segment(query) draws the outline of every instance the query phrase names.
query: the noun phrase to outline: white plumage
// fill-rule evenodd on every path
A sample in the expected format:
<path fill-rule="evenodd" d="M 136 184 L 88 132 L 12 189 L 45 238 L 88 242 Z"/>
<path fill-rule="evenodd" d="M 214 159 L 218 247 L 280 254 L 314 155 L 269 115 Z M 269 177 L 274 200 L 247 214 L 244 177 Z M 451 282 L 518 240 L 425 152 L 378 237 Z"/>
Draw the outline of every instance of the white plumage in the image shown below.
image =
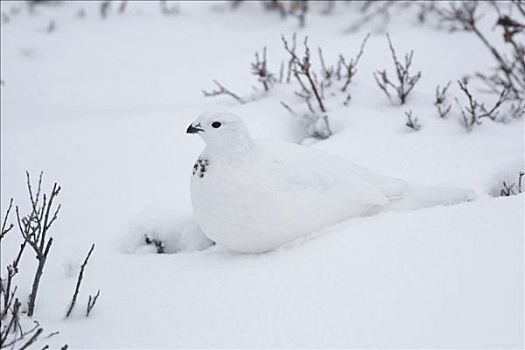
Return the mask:
<path fill-rule="evenodd" d="M 403 181 L 380 175 L 340 158 L 312 148 L 289 143 L 264 142 L 252 139 L 243 121 L 233 114 L 219 113 L 205 113 L 189 126 L 187 133 L 197 133 L 206 141 L 206 146 L 193 168 L 191 183 L 191 199 L 197 223 L 208 237 L 232 250 L 242 252 L 262 252 L 270 250 L 296 238 L 356 216 L 362 216 L 385 210 L 410 209 L 434 205 L 455 203 L 473 198 L 472 192 L 465 190 L 444 189 L 412 188 Z"/>

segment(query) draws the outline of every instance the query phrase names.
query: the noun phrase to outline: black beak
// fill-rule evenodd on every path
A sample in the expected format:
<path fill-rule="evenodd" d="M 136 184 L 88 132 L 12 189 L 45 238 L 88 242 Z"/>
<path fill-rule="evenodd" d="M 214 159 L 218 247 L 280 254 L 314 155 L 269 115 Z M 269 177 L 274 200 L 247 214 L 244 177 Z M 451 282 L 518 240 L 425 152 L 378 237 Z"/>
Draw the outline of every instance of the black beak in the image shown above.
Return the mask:
<path fill-rule="evenodd" d="M 186 133 L 191 134 L 197 133 L 205 130 L 202 129 L 197 127 L 195 127 L 192 125 L 191 125 L 187 128 Z"/>

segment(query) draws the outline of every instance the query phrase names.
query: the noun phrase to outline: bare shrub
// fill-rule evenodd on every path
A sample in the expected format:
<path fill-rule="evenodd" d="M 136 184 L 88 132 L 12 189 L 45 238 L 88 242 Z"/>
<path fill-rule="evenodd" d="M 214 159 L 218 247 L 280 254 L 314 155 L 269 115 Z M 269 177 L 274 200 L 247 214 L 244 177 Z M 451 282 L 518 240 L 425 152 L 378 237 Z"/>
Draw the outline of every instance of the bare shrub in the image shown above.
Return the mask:
<path fill-rule="evenodd" d="M 40 174 L 35 194 L 32 186 L 29 173 L 26 171 L 27 184 L 31 205 L 31 209 L 30 213 L 22 217 L 20 215 L 18 205 L 16 208 L 16 213 L 19 230 L 25 241 L 33 250 L 36 256 L 38 262 L 36 271 L 33 280 L 32 289 L 29 297 L 28 310 L 28 316 L 33 316 L 37 297 L 38 290 L 44 267 L 54 238 L 48 235 L 51 227 L 57 218 L 61 207 L 60 204 L 55 207 L 54 202 L 59 193 L 61 188 L 55 183 L 49 195 L 45 194 L 41 195 L 42 171 Z"/>
<path fill-rule="evenodd" d="M 252 70 L 252 74 L 258 77 L 258 81 L 263 85 L 264 91 L 268 92 L 273 84 L 274 84 L 276 80 L 273 74 L 268 71 L 267 64 L 266 47 L 264 47 L 260 56 L 258 52 L 255 53 L 255 62 L 251 62 Z"/>
<path fill-rule="evenodd" d="M 481 118 L 488 118 L 494 121 L 497 117 L 501 106 L 508 96 L 508 90 L 502 90 L 497 100 L 491 108 L 486 108 L 484 104 L 479 102 L 468 89 L 467 82 L 458 81 L 459 86 L 466 96 L 468 101 L 468 106 L 461 106 L 461 111 L 463 123 L 464 126 L 468 132 L 472 131 L 473 126 L 481 124 Z"/>
<path fill-rule="evenodd" d="M 405 114 L 407 118 L 405 125 L 415 131 L 416 131 L 420 130 L 421 126 L 418 121 L 417 117 L 414 116 L 412 110 L 408 110 L 410 111 L 406 111 Z"/>
<path fill-rule="evenodd" d="M 202 90 L 205 97 L 224 95 L 229 96 L 241 104 L 249 102 L 267 94 L 278 83 L 290 83 L 295 82 L 300 89 L 293 93 L 304 102 L 306 111 L 300 113 L 294 110 L 285 102 L 280 103 L 293 115 L 299 116 L 306 121 L 310 136 L 317 138 L 324 139 L 332 135 L 325 100 L 326 91 L 330 91 L 330 96 L 344 93 L 343 105 L 348 105 L 351 100 L 351 96 L 348 90 L 357 72 L 358 63 L 363 55 L 365 46 L 370 35 L 365 36 L 355 57 L 349 58 L 339 55 L 335 65 L 327 63 L 324 57 L 322 48 L 318 47 L 319 62 L 321 69 L 317 75 L 312 64 L 313 59 L 308 42 L 308 37 L 303 38 L 304 52 L 299 54 L 297 48 L 297 37 L 295 32 L 289 41 L 281 35 L 284 48 L 288 55 L 287 61 L 281 62 L 278 77 L 268 68 L 267 50 L 264 46 L 261 52 L 255 52 L 255 59 L 251 64 L 251 71 L 261 85 L 264 93 L 246 98 L 241 97 L 227 88 L 216 80 L 214 82 L 217 88 L 213 90 Z M 338 89 L 327 90 L 333 87 Z"/>
<path fill-rule="evenodd" d="M 509 196 L 516 195 L 522 193 L 523 189 L 522 188 L 522 180 L 525 174 L 524 172 L 519 172 L 518 179 L 518 183 L 507 184 L 505 181 L 503 181 L 501 190 L 500 191 L 500 196 Z"/>
<path fill-rule="evenodd" d="M 450 111 L 452 106 L 448 101 L 447 94 L 447 92 L 451 84 L 450 80 L 445 86 L 441 88 L 439 84 L 436 88 L 435 95 L 435 100 L 434 104 L 437 110 L 440 117 L 440 118 L 444 119 Z"/>
<path fill-rule="evenodd" d="M 22 304 L 17 294 L 18 289 L 14 281 L 15 277 L 19 272 L 19 263 L 27 246 L 28 240 L 24 238 L 12 262 L 6 266 L 7 274 L 0 277 L 0 321 L 1 325 L 0 332 L 0 348 L 13 348 L 25 349 L 35 343 L 38 339 L 42 339 L 42 334 L 44 330 L 37 321 L 33 319 L 32 326 L 26 327 L 23 319 Z M 10 220 L 10 214 L 13 207 L 13 201 L 11 198 L 9 205 L 2 222 L 0 236 L 0 245 L 15 226 Z M 55 335 L 59 332 L 54 332 L 47 335 L 45 339 Z M 66 344 L 63 349 L 67 348 Z"/>
<path fill-rule="evenodd" d="M 281 64 L 281 66 L 278 79 L 275 78 L 275 74 L 268 69 L 267 52 L 266 47 L 264 47 L 261 53 L 257 52 L 255 54 L 255 61 L 251 63 L 252 74 L 258 77 L 258 81 L 262 85 L 264 93 L 268 93 L 272 88 L 276 82 L 283 82 L 284 64 Z M 240 97 L 240 96 L 232 91 L 216 80 L 213 81 L 217 88 L 213 90 L 201 90 L 205 97 L 213 97 L 221 95 L 225 95 L 230 97 L 242 104 L 252 101 L 260 97 L 255 94 L 245 98 Z"/>
<path fill-rule="evenodd" d="M 491 3 L 498 16 L 495 26 L 503 29 L 501 38 L 511 51 L 511 56 L 507 55 L 489 40 L 484 32 L 479 28 L 478 23 L 482 15 L 478 11 L 481 4 L 476 1 L 463 1 L 459 2 L 451 2 L 448 7 L 436 9 L 442 23 L 448 24 L 450 30 L 461 30 L 473 33 L 489 51 L 496 61 L 496 66 L 493 73 L 487 74 L 479 72 L 475 75 L 484 82 L 491 92 L 498 94 L 503 90 L 509 91 L 508 99 L 525 100 L 525 24 L 521 21 L 525 21 L 525 13 L 522 1 L 503 2 L 499 3 L 495 1 Z M 503 13 L 503 9 L 509 7 L 508 13 Z"/>
<path fill-rule="evenodd" d="M 314 96 L 319 110 L 323 113 L 327 112 L 320 94 L 318 85 L 311 69 L 311 59 L 310 50 L 308 46 L 308 36 L 305 37 L 304 42 L 305 52 L 301 58 L 298 57 L 294 50 L 289 47 L 286 40 L 283 35 L 282 38 L 285 50 L 289 53 L 292 59 L 293 74 L 302 87 L 306 96 Z M 308 88 L 301 79 L 301 76 L 304 76 L 308 83 Z"/>
<path fill-rule="evenodd" d="M 290 47 L 287 40 L 281 36 L 285 50 L 290 54 L 292 65 L 292 73 L 302 90 L 294 93 L 305 101 L 311 114 L 305 116 L 311 119 L 310 123 L 311 127 L 310 133 L 312 137 L 323 139 L 330 137 L 332 133 L 326 113 L 326 108 L 323 102 L 323 98 L 320 92 L 321 90 L 320 85 L 315 74 L 312 70 L 311 63 L 311 56 L 308 44 L 308 37 L 306 36 L 304 40 L 304 53 L 300 58 L 296 53 L 294 46 Z M 283 104 L 289 111 L 293 110 L 285 104 Z"/>
<path fill-rule="evenodd" d="M 364 52 L 364 48 L 370 36 L 370 33 L 368 33 L 363 40 L 361 44 L 360 49 L 357 55 L 353 58 L 346 60 L 343 55 L 340 55 L 340 63 L 344 68 L 342 76 L 344 80 L 344 84 L 341 90 L 345 93 L 353 78 L 357 72 L 357 67 L 358 63 Z"/>
<path fill-rule="evenodd" d="M 375 81 L 388 98 L 390 102 L 393 102 L 391 93 L 388 91 L 392 88 L 397 96 L 398 100 L 401 105 L 405 104 L 408 96 L 422 75 L 420 71 L 413 75 L 409 71 L 412 63 L 414 51 L 412 50 L 409 54 L 405 54 L 403 63 L 400 62 L 391 41 L 389 34 L 387 35 L 389 46 L 395 66 L 397 82 L 391 80 L 388 76 L 386 70 L 377 71 L 374 75 Z"/>

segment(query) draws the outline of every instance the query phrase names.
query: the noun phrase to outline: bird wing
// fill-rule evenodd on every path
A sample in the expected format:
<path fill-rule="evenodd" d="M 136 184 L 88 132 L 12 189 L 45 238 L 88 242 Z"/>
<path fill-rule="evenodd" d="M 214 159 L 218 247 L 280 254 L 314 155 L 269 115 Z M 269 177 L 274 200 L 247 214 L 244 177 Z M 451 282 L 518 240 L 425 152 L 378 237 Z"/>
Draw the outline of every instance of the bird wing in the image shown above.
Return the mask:
<path fill-rule="evenodd" d="M 259 142 L 258 147 L 260 159 L 259 165 L 262 169 L 256 171 L 261 174 L 271 174 L 264 179 L 261 179 L 261 184 L 271 182 L 271 186 L 284 194 L 294 193 L 294 197 L 301 194 L 308 198 L 317 198 L 321 200 L 328 200 L 336 195 L 341 199 L 347 198 L 348 205 L 360 206 L 382 206 L 387 204 L 391 198 L 395 198 L 402 194 L 405 185 L 402 181 L 385 177 L 353 164 L 343 159 L 312 148 L 288 143 L 273 143 Z"/>

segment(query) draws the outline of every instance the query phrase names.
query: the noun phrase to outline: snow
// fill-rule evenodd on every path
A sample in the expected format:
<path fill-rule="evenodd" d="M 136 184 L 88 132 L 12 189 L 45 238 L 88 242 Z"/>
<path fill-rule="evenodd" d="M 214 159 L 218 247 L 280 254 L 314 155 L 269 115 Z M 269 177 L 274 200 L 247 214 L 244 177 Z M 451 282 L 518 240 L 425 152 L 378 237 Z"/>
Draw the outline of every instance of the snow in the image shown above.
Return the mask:
<path fill-rule="evenodd" d="M 29 170 L 35 179 L 43 169 L 45 190 L 56 180 L 63 188 L 59 198 L 63 208 L 53 231 L 54 242 L 39 292 L 35 316 L 48 332 L 59 330 L 60 334 L 41 342 L 57 348 L 66 342 L 72 348 L 253 347 L 524 347 L 524 195 L 493 199 L 503 181 L 516 182 L 518 172 L 524 170 L 524 119 L 498 123 L 486 120 L 468 134 L 461 125 L 456 104 L 447 119 L 439 119 L 433 103 L 435 86 L 492 66 L 492 59 L 480 42 L 468 33 L 451 33 L 418 23 L 408 9 L 397 9 L 388 28 L 399 55 L 414 48 L 414 67 L 423 73 L 406 106 L 391 106 L 371 76 L 378 69 L 394 70 L 385 37 L 373 23 L 356 33 L 343 32 L 358 15 L 341 4 L 330 17 L 312 13 L 301 30 L 293 18 L 282 21 L 277 14 L 260 11 L 260 4 L 247 2 L 234 11 L 225 3 L 181 3 L 179 15 L 162 17 L 155 3 L 130 3 L 126 15 L 111 13 L 106 20 L 99 19 L 97 2 L 76 3 L 39 7 L 33 16 L 24 9 L 1 27 L 1 159 L 1 201 L 3 213 L 11 197 L 27 210 L 24 171 Z M 217 245 L 203 250 L 209 243 L 192 220 L 189 193 L 190 170 L 204 144 L 197 138 L 185 135 L 186 127 L 204 110 L 227 110 L 243 116 L 253 137 L 303 143 L 306 129 L 279 104 L 284 100 L 294 108 L 302 106 L 292 87 L 277 85 L 268 96 L 242 105 L 227 97 L 204 98 L 200 89 L 210 89 L 214 78 L 241 95 L 249 97 L 257 81 L 249 72 L 254 52 L 267 45 L 270 68 L 275 71 L 286 57 L 279 35 L 290 37 L 294 31 L 309 36 L 312 52 L 321 44 L 326 61 L 334 62 L 339 52 L 354 56 L 366 32 L 372 32 L 350 91 L 353 99 L 345 108 L 343 95 L 327 99 L 333 136 L 326 140 L 306 143 L 380 173 L 416 183 L 474 189 L 479 199 L 471 203 L 353 219 L 263 255 L 234 254 Z M 79 267 L 91 244 L 96 242 L 79 297 L 79 306 L 72 319 L 63 320 Z M 35 257 L 26 250 L 17 282 L 22 297 L 29 293 Z M 20 239 L 15 231 L 2 242 L 1 267 L 11 260 Z M 151 247 L 138 246 L 145 233 L 165 240 L 168 254 L 152 254 Z M 100 288 L 102 294 L 89 319 L 82 317 L 88 296 Z M 404 111 L 412 109 L 423 127 L 416 133 L 405 127 Z M 492 39 L 497 37 L 487 16 L 484 28 Z M 58 27 L 52 34 L 44 31 L 52 18 Z M 86 7 L 86 19 L 74 17 L 80 6 Z M 451 93 L 462 102 L 460 90 L 452 83 Z M 19 3 L 1 2 L 2 13 Z M 481 94 L 488 103 L 493 97 Z"/>

